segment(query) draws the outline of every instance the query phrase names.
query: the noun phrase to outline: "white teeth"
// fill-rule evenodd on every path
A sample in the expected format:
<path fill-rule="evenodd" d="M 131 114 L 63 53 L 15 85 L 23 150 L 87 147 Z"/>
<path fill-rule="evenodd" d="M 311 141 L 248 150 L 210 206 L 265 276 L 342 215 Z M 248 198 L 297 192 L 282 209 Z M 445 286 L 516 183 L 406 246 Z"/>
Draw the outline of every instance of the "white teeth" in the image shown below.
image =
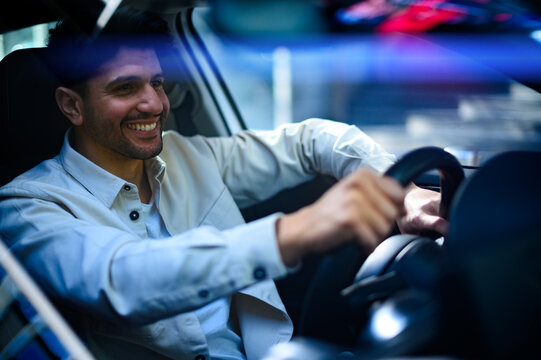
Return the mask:
<path fill-rule="evenodd" d="M 150 124 L 127 124 L 128 128 L 139 131 L 150 131 L 155 129 L 157 125 L 157 122 Z"/>

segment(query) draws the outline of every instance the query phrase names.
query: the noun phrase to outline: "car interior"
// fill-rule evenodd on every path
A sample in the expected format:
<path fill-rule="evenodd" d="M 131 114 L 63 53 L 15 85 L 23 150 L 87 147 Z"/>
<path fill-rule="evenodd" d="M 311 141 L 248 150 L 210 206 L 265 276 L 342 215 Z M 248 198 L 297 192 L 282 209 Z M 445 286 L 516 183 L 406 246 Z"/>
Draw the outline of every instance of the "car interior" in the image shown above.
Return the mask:
<path fill-rule="evenodd" d="M 0 322 L 2 329 L 0 336 L 1 356 L 5 359 L 19 358 L 26 359 L 58 359 L 69 358 L 90 360 L 94 358 L 62 316 L 2 241 L 0 241 Z"/>
<path fill-rule="evenodd" d="M 397 163 L 386 172 L 405 186 L 411 182 L 442 192 L 441 215 L 449 220 L 449 234 L 444 238 L 430 233 L 419 235 L 400 234 L 398 229 L 371 254 L 365 254 L 355 247 L 345 247 L 327 256 L 316 256 L 305 259 L 301 271 L 277 281 L 278 290 L 296 327 L 292 342 L 272 348 L 267 359 L 373 359 L 406 357 L 424 359 L 514 358 L 540 355 L 537 333 L 541 318 L 541 266 L 536 253 L 541 250 L 541 188 L 541 141 L 540 137 L 523 148 L 509 149 L 489 157 L 475 166 L 465 165 L 456 152 L 430 145 L 400 154 Z M 122 3 L 158 12 L 174 30 L 177 61 L 168 62 L 166 90 L 172 105 L 168 128 L 186 135 L 226 136 L 248 128 L 226 80 L 194 23 L 194 9 L 211 7 L 213 24 L 227 35 L 252 35 L 258 30 L 272 31 L 272 23 L 232 22 L 227 11 L 236 11 L 246 17 L 250 12 L 250 1 L 134 0 Z M 45 47 L 17 49 L 0 60 L 0 130 L 5 135 L 0 145 L 0 186 L 44 160 L 56 156 L 69 124 L 55 105 L 54 90 L 58 84 L 50 69 L 50 58 Z M 3 250 L 0 257 L 3 268 L 0 290 L 0 336 L 3 358 L 91 358 L 67 324 L 60 331 L 47 320 L 32 331 L 20 323 L 22 318 L 5 315 L 25 298 L 37 309 L 27 292 L 21 291 L 13 296 L 13 284 L 8 279 L 13 267 L 24 273 L 15 259 L 9 263 Z M 14 10 L 0 14 L 0 33 L 4 34 L 36 24 L 50 23 L 75 13 L 77 5 L 68 0 L 20 0 L 12 4 Z M 284 191 L 261 203 L 242 210 L 247 222 L 277 211 L 288 213 L 312 202 L 337 181 L 333 178 L 318 176 L 312 181 Z M 347 14 L 348 21 L 332 22 L 333 30 L 374 35 L 374 28 L 382 21 L 362 23 L 350 20 L 356 13 L 351 7 L 368 1 L 301 1 L 304 11 L 321 10 L 321 3 L 326 3 L 324 14 Z M 540 44 L 536 45 L 527 72 L 490 56 L 471 55 L 535 92 L 541 91 Z M 22 349 L 38 342 L 42 348 L 50 348 L 48 328 L 63 345 L 61 354 L 49 349 L 37 357 L 36 352 L 23 353 Z M 84 1 L 85 5 L 99 7 L 105 19 L 122 1 Z M 514 10 L 527 8 L 534 20 L 541 19 L 541 7 L 534 1 L 516 1 Z M 469 2 L 499 8 L 505 1 L 450 1 L 456 6 Z M 437 44 L 464 52 L 464 45 L 445 40 Z M 500 46 L 513 50 L 513 39 L 502 36 Z M 78 344 L 74 348 L 62 341 L 67 336 Z M 458 31 L 477 30 L 471 23 Z M 535 130 L 538 135 L 541 128 L 538 115 Z M 22 330 L 18 333 L 4 329 L 15 328 Z M 495 34 L 505 34 L 499 27 Z"/>

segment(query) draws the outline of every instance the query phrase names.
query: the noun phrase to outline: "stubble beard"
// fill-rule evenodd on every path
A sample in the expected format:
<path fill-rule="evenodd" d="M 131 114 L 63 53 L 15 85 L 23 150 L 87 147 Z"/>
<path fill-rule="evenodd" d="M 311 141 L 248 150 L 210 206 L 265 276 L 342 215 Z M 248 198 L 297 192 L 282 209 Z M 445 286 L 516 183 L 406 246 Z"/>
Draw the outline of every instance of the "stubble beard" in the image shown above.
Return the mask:
<path fill-rule="evenodd" d="M 145 148 L 132 143 L 126 136 L 125 137 L 121 127 L 122 140 L 118 145 L 116 151 L 124 156 L 132 159 L 145 160 L 155 157 L 160 154 L 163 148 L 162 130 L 163 128 L 163 113 L 159 118 L 157 126 L 159 127 L 159 142 L 153 147 L 149 148 Z"/>
<path fill-rule="evenodd" d="M 122 120 L 116 132 L 107 125 L 113 123 L 105 119 L 94 118 L 96 122 L 87 127 L 87 132 L 97 143 L 113 152 L 129 159 L 146 160 L 150 159 L 160 154 L 163 148 L 162 132 L 165 121 L 163 112 L 159 118 L 157 126 L 159 127 L 159 142 L 154 146 L 148 148 L 134 144 L 124 133 L 124 129 L 123 125 L 126 119 Z"/>

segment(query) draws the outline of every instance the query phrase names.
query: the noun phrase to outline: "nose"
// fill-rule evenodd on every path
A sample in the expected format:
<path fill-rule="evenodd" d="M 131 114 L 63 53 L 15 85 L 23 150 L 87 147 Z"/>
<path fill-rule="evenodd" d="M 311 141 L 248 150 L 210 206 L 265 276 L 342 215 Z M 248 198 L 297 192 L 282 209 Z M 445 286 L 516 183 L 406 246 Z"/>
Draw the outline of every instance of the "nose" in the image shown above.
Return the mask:
<path fill-rule="evenodd" d="M 140 95 L 140 99 L 137 105 L 137 110 L 142 113 L 157 114 L 161 113 L 166 105 L 164 103 L 167 99 L 163 91 L 161 92 L 153 87 L 148 83 L 142 90 Z"/>

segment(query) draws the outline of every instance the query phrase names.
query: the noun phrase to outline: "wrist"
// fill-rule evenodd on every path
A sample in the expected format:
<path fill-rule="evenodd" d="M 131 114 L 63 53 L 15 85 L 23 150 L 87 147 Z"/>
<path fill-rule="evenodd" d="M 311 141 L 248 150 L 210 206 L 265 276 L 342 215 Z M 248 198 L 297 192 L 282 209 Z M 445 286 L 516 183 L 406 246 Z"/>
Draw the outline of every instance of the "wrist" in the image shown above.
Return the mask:
<path fill-rule="evenodd" d="M 302 232 L 302 225 L 299 224 L 296 213 L 285 215 L 277 219 L 275 226 L 276 237 L 280 254 L 283 262 L 288 267 L 294 267 L 299 264 L 304 254 L 301 238 Z"/>

